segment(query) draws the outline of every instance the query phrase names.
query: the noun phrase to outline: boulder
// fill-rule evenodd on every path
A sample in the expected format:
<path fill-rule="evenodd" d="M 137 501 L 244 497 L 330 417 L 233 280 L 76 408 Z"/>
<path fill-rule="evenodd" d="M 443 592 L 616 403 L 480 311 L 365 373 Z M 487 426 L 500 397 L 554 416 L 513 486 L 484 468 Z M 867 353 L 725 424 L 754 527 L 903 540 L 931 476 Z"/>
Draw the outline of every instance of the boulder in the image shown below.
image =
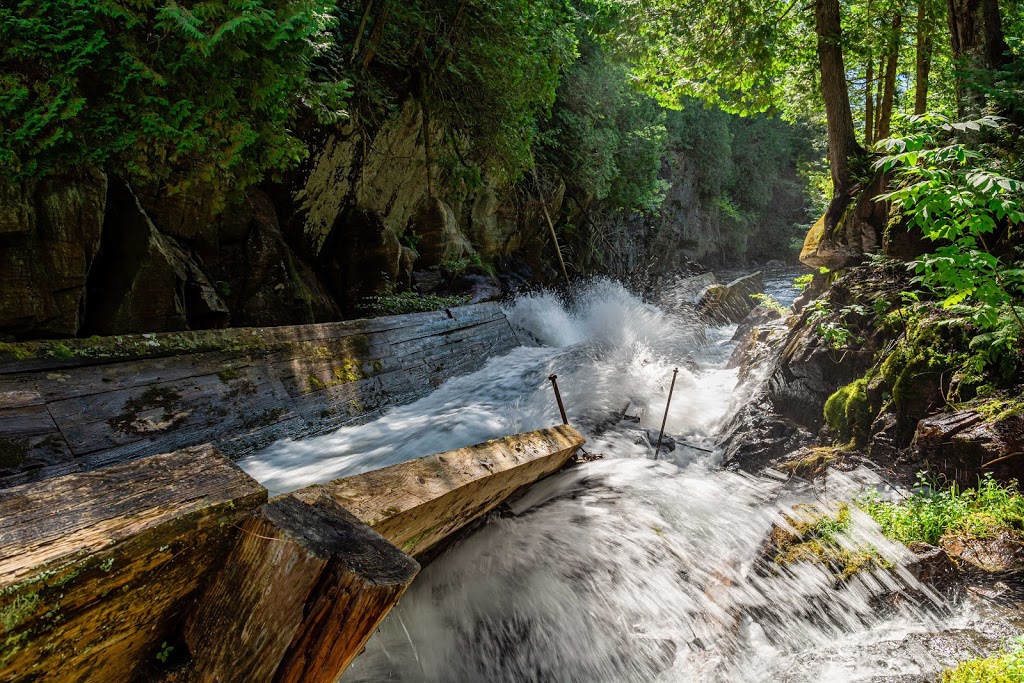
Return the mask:
<path fill-rule="evenodd" d="M 1004 531 L 992 538 L 971 538 L 959 535 L 944 536 L 940 542 L 943 551 L 958 562 L 972 566 L 985 572 L 1024 572 L 1024 544 L 1020 535 Z"/>
<path fill-rule="evenodd" d="M 217 260 L 210 269 L 216 288 L 226 301 L 231 312 L 231 324 L 235 326 L 268 326 L 302 324 L 338 320 L 342 315 L 310 267 L 296 256 L 282 235 L 274 205 L 269 197 L 260 190 L 250 189 L 243 201 L 229 208 L 222 217 L 217 228 L 219 247 Z"/>
<path fill-rule="evenodd" d="M 758 271 L 739 278 L 725 285 L 719 284 L 713 284 L 706 287 L 700 293 L 697 303 L 697 310 L 717 322 L 724 323 L 739 323 L 758 305 L 752 295 L 764 293 L 762 273 Z"/>
<path fill-rule="evenodd" d="M 428 268 L 438 266 L 445 262 L 456 261 L 473 253 L 473 247 L 461 232 L 453 209 L 446 203 L 435 197 L 427 200 L 411 220 L 406 230 L 411 232 L 419 238 L 418 249 L 420 266 Z"/>
<path fill-rule="evenodd" d="M 90 278 L 86 325 L 90 334 L 110 335 L 137 332 L 172 331 L 226 326 L 229 318 L 227 307 L 205 273 L 204 267 L 174 239 L 158 231 L 128 186 L 122 181 L 115 179 L 110 182 L 107 211 L 100 251 L 94 266 L 94 275 Z"/>
<path fill-rule="evenodd" d="M 87 277 L 99 249 L 107 195 L 107 176 L 96 170 L 85 170 L 77 174 L 21 183 L 0 180 L 0 329 L 0 336 L 11 335 L 22 338 L 75 336 L 80 330 L 85 303 Z"/>
<path fill-rule="evenodd" d="M 828 225 L 828 214 L 822 216 L 808 231 L 800 256 L 800 261 L 811 267 L 825 267 L 831 270 L 838 270 L 861 262 L 866 254 L 878 253 L 882 245 L 882 233 L 887 220 L 888 203 L 875 201 L 875 197 L 885 191 L 887 180 L 886 175 L 878 174 L 854 196 L 834 225 Z"/>
<path fill-rule="evenodd" d="M 944 587 L 959 574 L 959 569 L 944 549 L 921 542 L 912 542 L 907 546 L 915 556 L 913 561 L 907 567 L 913 576 L 920 581 L 933 585 Z"/>
<path fill-rule="evenodd" d="M 919 421 L 912 442 L 915 455 L 919 460 L 929 462 L 933 469 L 939 469 L 947 476 L 968 485 L 976 484 L 978 475 L 988 472 L 1001 479 L 1021 478 L 1024 473 L 1024 415 L 1019 412 L 988 418 L 972 410 L 961 410 L 929 416 Z"/>

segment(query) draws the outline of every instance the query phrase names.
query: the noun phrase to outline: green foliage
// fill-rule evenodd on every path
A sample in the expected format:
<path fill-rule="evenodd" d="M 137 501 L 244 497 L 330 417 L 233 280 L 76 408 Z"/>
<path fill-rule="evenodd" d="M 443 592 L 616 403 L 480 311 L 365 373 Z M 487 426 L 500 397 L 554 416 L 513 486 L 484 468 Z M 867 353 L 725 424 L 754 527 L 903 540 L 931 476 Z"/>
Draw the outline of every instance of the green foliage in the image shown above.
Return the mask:
<path fill-rule="evenodd" d="M 1024 680 L 1024 638 L 1018 637 L 1007 644 L 1002 651 L 986 658 L 981 658 L 964 661 L 942 673 L 940 683 L 1019 683 Z"/>
<path fill-rule="evenodd" d="M 975 539 L 991 539 L 1004 532 L 1018 534 L 1024 527 L 1024 498 L 1018 490 L 1016 482 L 1000 484 L 989 475 L 980 480 L 977 489 L 961 489 L 956 484 L 937 490 L 922 472 L 918 477 L 919 489 L 899 502 L 884 501 L 871 494 L 858 499 L 857 504 L 878 522 L 884 535 L 904 543 L 921 542 L 936 545 L 944 535 L 954 535 Z"/>
<path fill-rule="evenodd" d="M 834 312 L 824 299 L 818 299 L 811 304 L 809 322 L 817 325 L 816 330 L 828 347 L 837 350 L 847 349 L 854 344 L 862 343 L 863 339 L 852 331 L 847 323 L 847 317 L 851 315 L 863 316 L 868 311 L 865 307 L 858 304 L 851 304 Z"/>
<path fill-rule="evenodd" d="M 790 315 L 793 311 L 788 307 L 782 305 L 776 298 L 769 294 L 756 293 L 750 295 L 755 301 L 773 311 L 784 317 Z"/>
<path fill-rule="evenodd" d="M 297 162 L 304 154 L 303 145 L 291 134 L 291 124 L 303 99 L 330 120 L 339 118 L 347 90 L 343 79 L 317 83 L 310 80 L 311 64 L 325 46 L 326 30 L 333 21 L 334 3 L 329 0 L 299 0 L 285 4 L 263 0 L 196 0 L 177 2 L 154 0 L 45 0 L 5 4 L 0 16 L 0 172 L 19 177 L 37 176 L 85 164 L 102 166 L 142 184 L 167 184 L 172 192 L 197 182 L 216 189 L 238 189 Z"/>
<path fill-rule="evenodd" d="M 447 133 L 435 151 L 435 158 L 450 184 L 478 185 L 486 175 L 500 179 L 514 179 L 531 166 L 531 145 L 537 134 L 537 119 L 551 108 L 561 69 L 575 57 L 573 15 L 566 0 L 433 0 L 429 3 L 381 0 L 369 6 L 353 0 L 343 0 L 341 17 L 334 38 L 339 52 L 360 66 L 353 74 L 358 115 L 370 122 L 380 122 L 393 115 L 410 95 L 417 100 L 433 122 L 444 126 Z"/>
<path fill-rule="evenodd" d="M 956 123 L 936 114 L 910 118 L 911 134 L 883 141 L 878 145 L 888 153 L 876 162 L 877 169 L 894 172 L 893 189 L 879 198 L 892 201 L 909 223 L 938 246 L 915 261 L 916 283 L 940 298 L 950 317 L 968 320 L 978 329 L 970 344 L 973 354 L 970 361 L 975 373 L 1001 365 L 1011 372 L 1020 365 L 1024 328 L 1022 300 L 1024 293 L 1024 261 L 1012 247 L 1024 218 L 1024 182 L 1000 173 L 1006 166 L 1000 146 L 984 142 L 982 128 L 999 129 L 1000 121 L 994 117 Z"/>
<path fill-rule="evenodd" d="M 566 72 L 559 85 L 556 102 L 550 120 L 543 126 L 539 156 L 541 162 L 554 166 L 580 196 L 607 201 L 614 207 L 629 210 L 651 210 L 660 204 L 667 186 L 659 177 L 666 142 L 665 113 L 652 99 L 635 91 L 631 85 L 627 68 L 610 60 L 603 47 L 584 36 L 581 40 L 581 56 Z"/>
<path fill-rule="evenodd" d="M 799 13 L 792 13 L 789 4 L 765 0 L 739 3 L 727 2 L 681 3 L 670 0 L 604 0 L 599 3 L 602 33 L 632 60 L 636 80 L 670 107 L 679 107 L 683 97 L 694 97 L 736 113 L 762 111 L 783 99 L 780 85 L 790 49 L 785 37 L 798 22 Z"/>
<path fill-rule="evenodd" d="M 468 304 L 471 299 L 467 296 L 444 296 L 433 294 L 420 294 L 416 292 L 408 291 L 399 293 L 387 293 L 373 297 L 369 297 L 359 306 L 360 310 L 374 316 L 397 315 L 411 313 L 435 311 Z"/>

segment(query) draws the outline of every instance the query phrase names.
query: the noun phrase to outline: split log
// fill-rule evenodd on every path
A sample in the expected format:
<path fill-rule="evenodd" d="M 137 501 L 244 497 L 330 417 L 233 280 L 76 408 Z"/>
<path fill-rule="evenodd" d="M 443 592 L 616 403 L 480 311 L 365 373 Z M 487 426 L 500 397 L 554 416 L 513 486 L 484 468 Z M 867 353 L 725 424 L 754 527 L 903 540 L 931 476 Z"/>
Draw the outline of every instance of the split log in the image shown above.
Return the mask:
<path fill-rule="evenodd" d="M 325 495 L 337 502 L 405 552 L 413 556 L 420 555 L 456 531 L 493 509 L 517 490 L 561 468 L 586 441 L 571 426 L 561 426 L 512 436 L 403 463 L 299 490 L 289 495 L 307 502 L 313 502 Z"/>
<path fill-rule="evenodd" d="M 263 681 L 282 683 L 334 683 L 420 570 L 418 564 L 333 501 L 323 497 L 308 504 L 286 495 L 267 504 L 249 517 L 224 568 L 202 596 L 186 623 L 185 636 L 194 659 L 196 681 L 224 683 Z"/>
<path fill-rule="evenodd" d="M 266 491 L 209 445 L 142 459 L 132 463 L 16 487 L 0 492 L 0 622 L 5 632 L 0 643 L 0 678 L 9 682 L 130 681 L 147 662 L 155 662 L 156 651 L 209 571 L 220 564 L 236 531 L 234 521 L 266 501 Z"/>

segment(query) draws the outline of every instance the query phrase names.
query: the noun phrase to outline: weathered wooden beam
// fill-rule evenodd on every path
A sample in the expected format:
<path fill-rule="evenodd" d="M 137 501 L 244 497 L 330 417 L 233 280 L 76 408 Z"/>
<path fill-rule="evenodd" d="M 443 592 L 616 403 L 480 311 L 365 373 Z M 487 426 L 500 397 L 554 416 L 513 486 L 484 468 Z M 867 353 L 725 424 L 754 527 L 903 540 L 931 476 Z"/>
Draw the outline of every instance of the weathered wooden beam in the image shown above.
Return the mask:
<path fill-rule="evenodd" d="M 225 683 L 260 681 L 283 683 L 334 683 L 417 574 L 419 565 L 330 499 L 322 498 L 306 503 L 288 496 L 276 499 L 256 511 L 244 523 L 237 544 L 215 580 L 208 587 L 187 620 L 185 634 L 194 663 L 195 681 Z"/>
<path fill-rule="evenodd" d="M 326 495 L 356 516 L 405 552 L 414 556 L 423 553 L 459 529 L 493 509 L 519 488 L 561 468 L 585 442 L 584 438 L 571 426 L 562 425 L 552 428 L 516 435 L 399 464 L 295 491 L 290 496 L 311 503 Z"/>
<path fill-rule="evenodd" d="M 290 327 L 214 330 L 26 343 L 0 352 L 0 488 L 61 474 L 92 469 L 211 441 L 229 457 L 240 457 L 279 438 L 308 436 L 371 417 L 386 406 L 413 401 L 451 376 L 479 368 L 490 356 L 513 348 L 518 342 L 499 306 L 489 303 L 432 312 L 366 320 Z"/>
<path fill-rule="evenodd" d="M 235 521 L 266 501 L 266 490 L 211 447 L 205 446 L 142 459 L 128 464 L 11 488 L 0 492 L 0 627 L 0 678 L 4 681 L 130 681 L 144 662 L 152 662 L 160 643 L 169 637 L 168 630 L 211 569 L 220 564 L 237 530 Z"/>

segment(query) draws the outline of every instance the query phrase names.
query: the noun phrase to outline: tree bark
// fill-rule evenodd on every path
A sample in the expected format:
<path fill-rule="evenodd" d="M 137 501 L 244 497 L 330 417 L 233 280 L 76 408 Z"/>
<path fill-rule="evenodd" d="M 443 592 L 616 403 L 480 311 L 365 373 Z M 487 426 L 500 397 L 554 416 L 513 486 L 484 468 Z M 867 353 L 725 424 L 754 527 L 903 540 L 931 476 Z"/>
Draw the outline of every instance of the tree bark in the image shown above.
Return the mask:
<path fill-rule="evenodd" d="M 874 105 L 874 94 L 872 90 L 874 79 L 874 70 L 873 57 L 869 55 L 867 60 L 865 86 L 865 145 L 869 146 L 873 143 Z"/>
<path fill-rule="evenodd" d="M 879 139 L 878 131 L 881 124 L 881 114 L 885 80 L 884 76 L 885 72 L 886 57 L 884 53 L 878 59 L 875 100 L 874 113 L 875 113 L 874 128 L 875 132 L 874 137 L 875 141 Z"/>
<path fill-rule="evenodd" d="M 830 218 L 826 223 L 834 225 L 848 201 L 848 196 L 853 184 L 851 169 L 852 161 L 863 155 L 863 148 L 858 144 L 851 110 L 842 49 L 842 32 L 839 0 L 816 0 L 815 16 L 818 52 L 827 124 L 829 165 L 834 188 L 833 199 L 826 216 Z"/>
<path fill-rule="evenodd" d="M 932 35 L 934 24 L 934 11 L 933 0 L 918 0 L 917 19 L 915 74 L 915 98 L 914 113 L 919 115 L 927 112 L 927 105 L 929 78 L 933 46 L 932 41 Z"/>
<path fill-rule="evenodd" d="M 947 0 L 948 18 L 953 59 L 961 63 L 957 79 L 958 110 L 961 116 L 980 112 L 985 106 L 984 95 L 972 88 L 965 78 L 965 72 L 978 69 L 989 70 L 998 69 L 1009 62 L 1008 48 L 1003 35 L 998 0 Z"/>
<path fill-rule="evenodd" d="M 889 137 L 892 112 L 894 103 L 895 85 L 897 73 L 902 23 L 902 14 L 898 13 L 893 17 L 886 61 L 883 94 L 879 116 L 879 124 L 876 129 L 876 135 L 879 140 Z"/>

